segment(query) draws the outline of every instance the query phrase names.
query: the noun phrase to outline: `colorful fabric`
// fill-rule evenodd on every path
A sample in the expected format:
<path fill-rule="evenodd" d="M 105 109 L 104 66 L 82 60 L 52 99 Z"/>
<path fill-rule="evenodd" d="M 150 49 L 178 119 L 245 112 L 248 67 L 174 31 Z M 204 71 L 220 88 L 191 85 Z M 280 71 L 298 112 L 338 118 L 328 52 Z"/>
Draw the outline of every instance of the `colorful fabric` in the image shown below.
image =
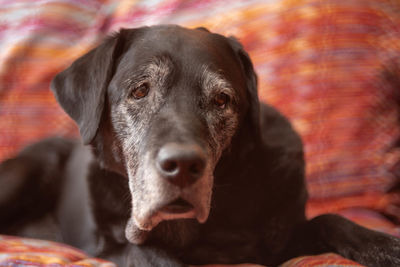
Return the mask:
<path fill-rule="evenodd" d="M 69 246 L 48 241 L 7 236 L 0 236 L 0 267 L 11 266 L 30 266 L 53 267 L 59 267 L 63 266 L 68 267 L 116 267 L 115 264 L 99 259 L 90 258 L 82 252 Z"/>
<path fill-rule="evenodd" d="M 345 267 L 355 267 L 364 266 L 355 262 L 341 257 L 335 254 L 331 253 L 326 253 L 328 254 L 324 254 L 316 256 L 306 256 L 300 257 L 290 260 L 287 262 L 281 265 L 280 267 L 301 267 L 316 266 Z"/>
<path fill-rule="evenodd" d="M 307 216 L 312 217 L 325 212 L 342 212 L 357 209 L 368 209 L 378 212 L 387 212 L 389 207 L 397 208 L 399 196 L 395 193 L 387 193 L 399 180 L 400 168 L 399 129 L 400 80 L 400 28 L 400 2 L 392 0 L 229 0 L 84 0 L 0 0 L 0 160 L 10 157 L 27 144 L 50 135 L 78 136 L 77 128 L 59 107 L 49 89 L 49 84 L 53 76 L 102 40 L 105 35 L 122 27 L 137 27 L 145 25 L 164 23 L 176 23 L 190 27 L 203 26 L 225 35 L 234 35 L 239 38 L 249 52 L 259 76 L 259 94 L 261 99 L 278 107 L 292 122 L 303 138 L 307 165 L 307 179 L 310 198 L 307 209 Z M 363 221 L 375 221 L 369 226 L 374 227 L 387 220 L 382 217 L 361 216 Z M 386 232 L 399 233 L 397 224 L 384 224 Z"/>
<path fill-rule="evenodd" d="M 47 241 L 32 239 L 7 236 L 0 236 L 0 267 L 23 266 L 58 267 L 115 267 L 115 264 L 99 259 L 90 258 L 78 250 L 65 245 Z M 316 256 L 299 257 L 291 260 L 283 264 L 282 267 L 301 266 L 362 266 L 350 260 L 341 257 L 335 254 L 330 253 Z M 242 264 L 240 265 L 207 265 L 207 267 L 227 267 L 231 266 L 242 267 L 256 267 L 255 265 L 249 264 Z"/>

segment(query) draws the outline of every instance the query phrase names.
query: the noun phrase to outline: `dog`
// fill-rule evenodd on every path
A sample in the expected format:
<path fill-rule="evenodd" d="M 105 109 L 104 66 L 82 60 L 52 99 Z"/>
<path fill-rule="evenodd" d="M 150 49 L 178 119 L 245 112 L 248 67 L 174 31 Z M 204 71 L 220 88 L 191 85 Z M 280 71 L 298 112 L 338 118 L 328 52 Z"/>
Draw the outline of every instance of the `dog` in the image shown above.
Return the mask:
<path fill-rule="evenodd" d="M 0 167 L 0 233 L 50 239 L 66 243 L 79 248 L 94 256 L 111 260 L 120 266 L 185 266 L 190 264 L 231 263 L 252 263 L 274 266 L 297 256 L 333 252 L 368 266 L 400 266 L 400 240 L 392 236 L 364 228 L 338 215 L 325 214 L 308 221 L 305 216 L 306 191 L 302 142 L 286 118 L 271 106 L 259 103 L 257 92 L 257 78 L 251 60 L 237 39 L 209 32 L 206 28 L 188 29 L 173 24 L 131 29 L 123 29 L 108 38 L 99 46 L 78 59 L 69 67 L 54 78 L 51 87 L 60 105 L 78 126 L 83 143 L 63 138 L 51 138 L 25 148 L 14 158 L 4 161 Z"/>

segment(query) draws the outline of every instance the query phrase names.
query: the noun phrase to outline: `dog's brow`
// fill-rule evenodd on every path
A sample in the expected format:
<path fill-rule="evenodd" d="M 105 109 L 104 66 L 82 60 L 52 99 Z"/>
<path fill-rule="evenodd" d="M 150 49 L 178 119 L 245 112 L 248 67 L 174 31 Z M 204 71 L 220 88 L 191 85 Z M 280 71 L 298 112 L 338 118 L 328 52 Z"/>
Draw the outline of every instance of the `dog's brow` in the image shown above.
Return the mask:
<path fill-rule="evenodd" d="M 215 71 L 211 69 L 211 68 L 207 66 L 203 66 L 202 77 L 202 87 L 205 91 L 206 94 L 209 94 L 216 89 L 221 92 L 225 92 L 233 96 L 234 96 L 234 91 L 231 84 L 227 79 L 223 77 L 222 72 L 223 71 Z"/>
<path fill-rule="evenodd" d="M 149 78 L 154 80 L 158 83 L 163 83 L 171 73 L 173 69 L 173 63 L 171 59 L 167 56 L 162 55 L 158 55 L 153 57 L 140 67 L 139 70 L 135 76 L 128 78 L 125 82 L 126 84 L 130 84 L 138 80 Z"/>
<path fill-rule="evenodd" d="M 171 59 L 167 56 L 166 56 L 160 55 L 162 56 L 156 56 L 150 59 L 145 68 L 148 75 L 154 77 L 160 76 L 160 78 L 164 78 L 168 76 L 168 75 L 172 70 L 173 64 Z"/>

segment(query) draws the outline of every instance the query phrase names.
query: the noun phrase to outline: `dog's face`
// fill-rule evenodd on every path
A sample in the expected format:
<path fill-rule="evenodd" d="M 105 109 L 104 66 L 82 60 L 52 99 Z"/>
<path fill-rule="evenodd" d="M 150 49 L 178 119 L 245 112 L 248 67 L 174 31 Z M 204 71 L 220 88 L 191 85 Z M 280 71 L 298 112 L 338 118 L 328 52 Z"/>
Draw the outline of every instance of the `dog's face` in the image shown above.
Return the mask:
<path fill-rule="evenodd" d="M 129 30 L 124 30 L 81 58 L 54 79 L 52 87 L 61 105 L 78 124 L 85 143 L 92 143 L 97 149 L 98 157 L 104 167 L 118 172 L 128 178 L 132 202 L 131 217 L 126 228 L 126 236 L 131 242 L 138 243 L 143 241 L 143 233 L 152 230 L 160 221 L 192 218 L 201 223 L 205 222 L 210 212 L 214 169 L 224 151 L 230 146 L 232 139 L 245 120 L 257 120 L 256 78 L 248 57 L 236 41 L 201 29 L 191 30 L 175 26 L 159 26 Z"/>

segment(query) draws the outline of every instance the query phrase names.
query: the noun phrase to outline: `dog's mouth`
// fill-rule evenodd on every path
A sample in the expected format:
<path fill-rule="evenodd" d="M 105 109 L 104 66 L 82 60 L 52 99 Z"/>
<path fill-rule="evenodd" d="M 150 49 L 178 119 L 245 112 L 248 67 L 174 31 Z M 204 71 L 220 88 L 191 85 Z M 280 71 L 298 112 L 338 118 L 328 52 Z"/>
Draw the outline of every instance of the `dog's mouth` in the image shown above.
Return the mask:
<path fill-rule="evenodd" d="M 140 218 L 135 217 L 136 224 L 139 229 L 146 231 L 150 231 L 162 221 L 182 219 L 196 219 L 199 215 L 195 206 L 188 201 L 181 197 L 179 197 L 166 204 L 154 210 L 147 216 Z"/>
<path fill-rule="evenodd" d="M 157 210 L 151 217 L 152 217 L 152 221 L 157 223 L 157 224 L 161 221 L 167 220 L 186 219 L 195 219 L 197 215 L 195 207 L 190 203 L 186 200 L 181 197 L 179 197 Z"/>
<path fill-rule="evenodd" d="M 182 198 L 179 198 L 166 205 L 158 211 L 167 214 L 176 214 L 174 215 L 184 214 L 194 210 L 194 206 L 187 201 Z"/>
<path fill-rule="evenodd" d="M 186 219 L 195 219 L 201 223 L 205 221 L 205 217 L 198 213 L 196 207 L 186 200 L 181 197 L 176 199 L 163 206 L 156 211 L 144 221 L 139 221 L 134 217 L 129 220 L 126 229 L 126 236 L 128 240 L 132 243 L 136 244 L 140 244 L 144 242 L 147 238 L 148 233 L 161 222 L 164 221 Z"/>

